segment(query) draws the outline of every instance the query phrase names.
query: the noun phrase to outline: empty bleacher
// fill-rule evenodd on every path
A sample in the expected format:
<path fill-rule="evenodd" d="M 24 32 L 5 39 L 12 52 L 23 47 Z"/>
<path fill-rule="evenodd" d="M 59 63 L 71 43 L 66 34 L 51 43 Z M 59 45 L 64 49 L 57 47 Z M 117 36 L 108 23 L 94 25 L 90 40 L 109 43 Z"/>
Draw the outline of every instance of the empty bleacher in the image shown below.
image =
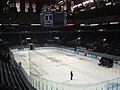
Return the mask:
<path fill-rule="evenodd" d="M 11 59 L 9 59 L 9 55 L 8 55 L 4 52 L 0 52 L 0 90 L 36 90 L 31 86 L 30 88 L 30 85 L 28 86 L 25 81 L 22 77 L 23 77 L 25 76 L 21 76 L 21 72 L 22 73 L 18 67 L 12 62 L 11 63 Z"/>

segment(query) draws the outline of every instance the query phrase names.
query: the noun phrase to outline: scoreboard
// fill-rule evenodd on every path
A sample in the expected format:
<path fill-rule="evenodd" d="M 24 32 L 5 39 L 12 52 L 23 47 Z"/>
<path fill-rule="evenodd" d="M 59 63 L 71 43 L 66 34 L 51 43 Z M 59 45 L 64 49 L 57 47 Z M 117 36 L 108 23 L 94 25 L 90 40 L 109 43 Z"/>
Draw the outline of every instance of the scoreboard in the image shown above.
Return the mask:
<path fill-rule="evenodd" d="M 67 24 L 67 13 L 63 11 L 58 12 L 56 11 L 52 11 L 50 12 L 46 12 L 40 13 L 40 20 L 42 28 L 43 27 L 45 27 L 48 28 L 46 27 L 51 28 L 62 27 Z"/>

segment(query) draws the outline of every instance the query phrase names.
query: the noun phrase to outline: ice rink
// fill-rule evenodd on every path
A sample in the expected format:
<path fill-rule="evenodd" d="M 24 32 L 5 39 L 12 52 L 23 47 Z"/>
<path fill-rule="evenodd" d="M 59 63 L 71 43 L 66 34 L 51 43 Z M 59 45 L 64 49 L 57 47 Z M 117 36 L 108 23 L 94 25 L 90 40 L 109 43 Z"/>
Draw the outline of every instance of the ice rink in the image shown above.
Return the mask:
<path fill-rule="evenodd" d="M 56 49 L 40 49 L 34 50 L 28 51 L 30 50 L 25 50 L 15 51 L 13 52 L 15 60 L 18 62 L 21 62 L 21 66 L 25 69 L 28 74 L 30 73 L 34 75 L 39 76 L 43 78 L 46 78 L 47 80 L 51 80 L 51 81 L 69 84 L 89 84 L 96 83 L 108 80 L 112 80 L 112 79 L 120 77 L 120 65 L 115 64 L 114 63 L 113 68 L 109 68 L 102 66 L 98 66 L 98 64 L 99 60 L 85 56 L 66 51 L 67 50 L 58 49 L 54 48 Z M 73 71 L 73 80 L 70 80 L 70 71 Z"/>

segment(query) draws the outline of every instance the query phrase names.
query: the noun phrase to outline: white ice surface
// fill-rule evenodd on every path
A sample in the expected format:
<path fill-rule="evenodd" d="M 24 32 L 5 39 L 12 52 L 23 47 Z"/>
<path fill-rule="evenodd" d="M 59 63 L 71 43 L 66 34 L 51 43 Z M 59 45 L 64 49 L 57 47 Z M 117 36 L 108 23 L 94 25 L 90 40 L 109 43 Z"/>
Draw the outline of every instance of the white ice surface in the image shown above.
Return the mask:
<path fill-rule="evenodd" d="M 100 61 L 89 57 L 86 57 L 84 56 L 71 53 L 60 50 L 54 49 L 40 49 L 42 50 L 24 51 L 19 51 L 13 52 L 14 54 L 14 56 L 17 62 L 21 62 L 22 63 L 22 67 L 26 70 L 27 73 L 31 72 L 31 73 L 42 77 L 52 81 L 64 83 L 71 84 L 86 84 L 95 83 L 103 81 L 110 80 L 115 78 L 120 77 L 120 65 L 114 64 L 113 68 L 109 68 L 101 66 L 98 66 L 98 62 Z M 70 71 L 73 71 L 73 80 L 70 80 Z M 30 59 L 30 63 L 29 61 Z"/>

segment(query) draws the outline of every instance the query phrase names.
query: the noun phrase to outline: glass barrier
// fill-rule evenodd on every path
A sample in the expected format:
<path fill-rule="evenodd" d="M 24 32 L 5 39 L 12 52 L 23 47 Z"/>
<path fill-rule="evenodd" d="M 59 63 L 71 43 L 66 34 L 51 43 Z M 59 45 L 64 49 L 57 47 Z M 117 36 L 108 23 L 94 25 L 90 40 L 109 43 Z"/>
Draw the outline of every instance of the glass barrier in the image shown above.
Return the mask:
<path fill-rule="evenodd" d="M 88 84 L 79 84 L 81 85 L 75 84 L 65 84 L 51 81 L 35 75 L 31 74 L 30 75 L 30 76 L 26 73 L 24 69 L 21 67 L 21 69 L 24 74 L 33 87 L 37 89 L 38 90 L 120 90 L 120 78 L 118 78 L 111 80 L 98 83 Z"/>
<path fill-rule="evenodd" d="M 60 83 L 48 80 L 41 77 L 33 74 L 31 72 L 30 75 L 27 74 L 25 70 L 21 67 L 21 69 L 25 76 L 31 84 L 32 86 L 38 90 L 120 90 L 120 78 L 118 78 L 111 80 L 98 83 L 86 84 L 70 84 Z M 51 47 L 45 47 L 43 48 L 47 48 L 47 49 Z M 72 51 L 71 48 L 67 51 L 71 50 L 69 51 Z M 66 48 L 65 46 L 64 48 Z"/>

